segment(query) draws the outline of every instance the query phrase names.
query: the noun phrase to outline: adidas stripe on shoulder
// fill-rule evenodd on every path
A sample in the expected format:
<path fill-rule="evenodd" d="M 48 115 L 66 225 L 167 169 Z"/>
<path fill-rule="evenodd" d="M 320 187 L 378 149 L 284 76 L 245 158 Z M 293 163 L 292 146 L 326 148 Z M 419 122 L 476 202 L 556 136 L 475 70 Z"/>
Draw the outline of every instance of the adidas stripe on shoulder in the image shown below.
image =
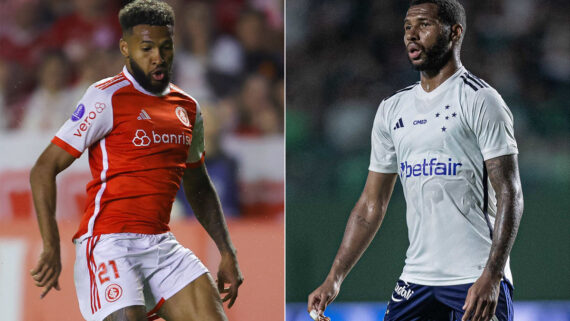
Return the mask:
<path fill-rule="evenodd" d="M 420 83 L 418 82 L 416 82 L 416 83 L 407 87 L 401 89 L 395 92 L 387 97 L 382 100 L 385 101 L 400 93 L 411 90 L 412 89 L 417 85 Z"/>
<path fill-rule="evenodd" d="M 113 77 L 105 79 L 95 84 L 95 88 L 99 89 L 104 90 L 127 79 L 123 73 L 121 73 Z"/>
<path fill-rule="evenodd" d="M 472 88 L 474 91 L 478 91 L 479 89 L 486 88 L 490 88 L 490 86 L 483 80 L 479 78 L 471 73 L 467 71 L 460 76 L 465 84 Z"/>

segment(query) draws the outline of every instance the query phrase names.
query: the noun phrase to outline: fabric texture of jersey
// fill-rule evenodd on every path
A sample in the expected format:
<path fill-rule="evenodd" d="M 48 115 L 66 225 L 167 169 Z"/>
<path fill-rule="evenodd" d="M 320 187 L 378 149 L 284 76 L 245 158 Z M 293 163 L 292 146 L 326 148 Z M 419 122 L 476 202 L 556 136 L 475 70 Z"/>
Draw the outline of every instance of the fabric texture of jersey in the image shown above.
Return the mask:
<path fill-rule="evenodd" d="M 496 212 L 496 201 L 495 194 L 487 176 L 484 161 L 499 156 L 519 153 L 514 136 L 512 115 L 502 98 L 493 88 L 461 67 L 456 73 L 431 92 L 425 92 L 419 84 L 409 86 L 381 102 L 375 118 L 372 133 L 372 149 L 369 170 L 382 173 L 398 173 L 402 184 L 407 206 L 406 218 L 410 243 L 401 279 L 410 282 L 426 285 L 454 285 L 474 282 L 481 274 L 489 255 Z M 508 260 L 504 275 L 512 282 Z"/>
<path fill-rule="evenodd" d="M 462 285 L 446 286 L 427 286 L 409 283 L 399 279 L 393 292 L 384 317 L 384 321 L 430 321 L 434 320 L 445 321 L 461 321 L 464 314 L 463 307 L 469 289 L 472 285 L 472 283 Z M 491 321 L 514 321 L 514 311 L 512 299 L 512 289 L 509 283 L 505 281 L 501 281 L 499 295 L 496 309 Z"/>
<path fill-rule="evenodd" d="M 188 167 L 198 166 L 204 161 L 204 139 L 202 117 L 197 101 L 177 87 L 170 84 L 161 95 L 155 95 L 142 88 L 125 67 L 120 75 L 102 80 L 89 87 L 70 118 L 57 133 L 52 142 L 65 150 L 75 157 L 79 157 L 85 150 L 89 149 L 89 163 L 93 178 L 87 186 L 87 204 L 79 229 L 73 237 L 83 239 L 95 235 L 126 232 L 148 234 L 159 234 L 169 230 L 170 211 L 184 171 Z"/>
<path fill-rule="evenodd" d="M 81 312 L 84 318 L 89 321 L 100 321 L 115 311 L 129 306 L 138 305 L 145 305 L 149 321 L 157 318 L 156 313 L 163 303 L 187 285 L 208 271 L 199 259 L 188 249 L 179 244 L 171 232 L 153 235 L 145 234 L 123 233 L 99 235 L 87 238 L 81 241 L 76 240 L 76 260 L 74 270 L 74 277 L 77 295 Z"/>

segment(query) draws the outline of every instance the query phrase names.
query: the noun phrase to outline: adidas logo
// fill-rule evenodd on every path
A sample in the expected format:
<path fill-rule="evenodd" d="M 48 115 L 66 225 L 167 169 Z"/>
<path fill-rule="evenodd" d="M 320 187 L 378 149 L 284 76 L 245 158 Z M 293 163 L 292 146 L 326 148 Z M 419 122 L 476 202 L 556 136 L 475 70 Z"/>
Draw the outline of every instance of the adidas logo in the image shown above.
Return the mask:
<path fill-rule="evenodd" d="M 151 118 L 148 114 L 144 109 L 141 109 L 141 111 L 138 117 L 136 118 L 139 120 L 150 120 Z"/>
<path fill-rule="evenodd" d="M 404 125 L 402 119 L 403 118 L 399 118 L 399 119 L 396 123 L 395 127 L 393 128 L 394 130 L 404 127 Z"/>

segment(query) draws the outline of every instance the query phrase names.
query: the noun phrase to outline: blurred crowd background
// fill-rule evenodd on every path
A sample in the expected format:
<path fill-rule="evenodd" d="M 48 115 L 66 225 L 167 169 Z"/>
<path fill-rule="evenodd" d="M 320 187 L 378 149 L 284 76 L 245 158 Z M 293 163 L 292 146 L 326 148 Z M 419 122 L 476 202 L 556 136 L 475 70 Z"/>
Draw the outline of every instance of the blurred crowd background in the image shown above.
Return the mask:
<path fill-rule="evenodd" d="M 287 118 L 286 142 L 287 186 L 287 250 L 286 265 L 288 302 L 302 302 L 326 277 L 341 239 L 349 213 L 361 193 L 366 178 L 370 152 L 370 136 L 374 115 L 382 99 L 419 80 L 419 75 L 409 64 L 403 43 L 403 21 L 410 1 L 360 1 L 288 0 L 286 4 Z M 498 90 L 514 115 L 515 133 L 519 148 L 519 161 L 525 199 L 525 212 L 511 258 L 515 281 L 515 300 L 543 299 L 570 299 L 570 283 L 567 268 L 570 263 L 569 219 L 570 163 L 570 2 L 563 0 L 460 0 L 466 9 L 467 25 L 461 60 L 466 68 Z M 408 245 L 403 194 L 399 182 L 395 189 L 383 226 L 372 245 L 343 285 L 338 301 L 387 301 L 404 264 L 405 252 Z"/>
<path fill-rule="evenodd" d="M 175 32 L 175 57 L 172 82 L 197 99 L 204 113 L 207 150 L 206 163 L 228 215 L 237 216 L 244 213 L 239 185 L 245 180 L 240 173 L 242 164 L 252 169 L 260 164 L 244 163 L 236 153 L 228 152 L 227 146 L 243 140 L 272 145 L 281 143 L 280 154 L 273 157 L 283 159 L 284 101 L 284 48 L 283 3 L 279 0 L 166 0 L 173 7 L 176 15 Z M 99 80 L 120 73 L 124 62 L 118 48 L 121 31 L 118 21 L 118 10 L 129 1 L 99 0 L 7 0 L 0 5 L 0 135 L 35 134 L 51 137 L 69 117 L 88 86 Z M 276 168 L 281 175 L 281 188 L 275 187 L 280 178 L 271 177 L 273 194 L 283 194 L 283 169 Z M 282 213 L 283 199 L 282 195 L 276 206 L 274 202 L 271 213 Z M 174 208 L 185 214 L 192 210 L 183 202 Z M 261 177 L 256 181 L 268 181 L 267 177 Z M 261 209 L 259 216 L 268 214 Z"/>

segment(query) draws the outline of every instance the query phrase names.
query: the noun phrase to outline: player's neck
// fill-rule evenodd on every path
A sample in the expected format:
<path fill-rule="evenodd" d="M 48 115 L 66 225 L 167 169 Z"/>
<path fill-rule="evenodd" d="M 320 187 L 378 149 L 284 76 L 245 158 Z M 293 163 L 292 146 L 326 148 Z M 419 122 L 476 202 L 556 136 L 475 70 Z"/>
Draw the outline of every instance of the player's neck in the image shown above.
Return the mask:
<path fill-rule="evenodd" d="M 462 66 L 461 62 L 457 56 L 453 55 L 449 60 L 443 67 L 438 70 L 427 70 L 421 71 L 421 85 L 424 91 L 429 92 L 433 91 L 450 77 Z"/>

